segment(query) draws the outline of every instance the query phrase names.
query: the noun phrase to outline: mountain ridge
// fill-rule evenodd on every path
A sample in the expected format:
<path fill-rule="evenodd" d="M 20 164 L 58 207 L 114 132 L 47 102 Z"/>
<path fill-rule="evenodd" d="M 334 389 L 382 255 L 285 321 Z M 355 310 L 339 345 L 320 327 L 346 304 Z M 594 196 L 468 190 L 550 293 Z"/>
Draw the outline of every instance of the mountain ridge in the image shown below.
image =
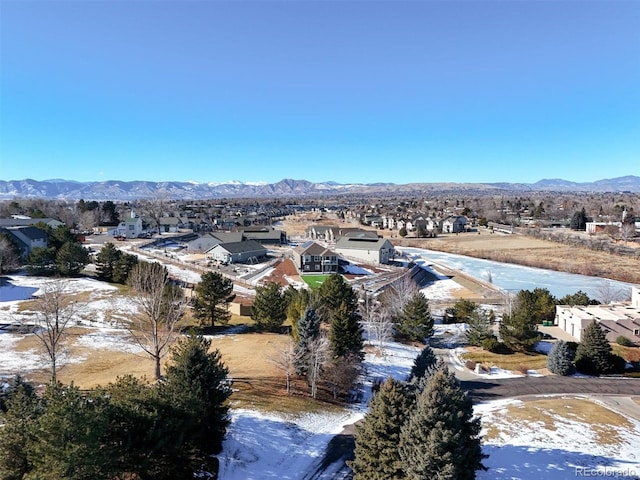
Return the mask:
<path fill-rule="evenodd" d="M 59 179 L 39 181 L 31 179 L 0 181 L 0 201 L 21 198 L 107 200 L 126 201 L 159 197 L 170 199 L 209 199 L 231 197 L 237 198 L 264 197 L 309 197 L 327 195 L 360 194 L 397 194 L 450 192 L 459 191 L 483 193 L 532 192 L 590 192 L 594 193 L 617 192 L 640 193 L 640 176 L 628 175 L 622 177 L 603 179 L 591 182 L 575 182 L 558 178 L 544 179 L 534 183 L 484 182 L 469 183 L 453 182 L 395 184 L 380 182 L 366 184 L 352 183 L 343 184 L 334 181 L 316 182 L 286 178 L 274 183 L 233 181 L 225 182 L 167 181 L 163 182 L 110 180 L 89 182 Z"/>

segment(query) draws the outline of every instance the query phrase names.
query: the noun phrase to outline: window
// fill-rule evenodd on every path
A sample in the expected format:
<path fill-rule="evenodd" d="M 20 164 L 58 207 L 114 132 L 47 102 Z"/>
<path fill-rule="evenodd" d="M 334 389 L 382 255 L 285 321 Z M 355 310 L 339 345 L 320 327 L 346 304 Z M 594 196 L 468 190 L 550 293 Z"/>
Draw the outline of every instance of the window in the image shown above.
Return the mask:
<path fill-rule="evenodd" d="M 318 255 L 314 256 L 314 262 L 320 262 L 322 261 L 322 257 L 320 256 L 316 256 Z"/>
<path fill-rule="evenodd" d="M 310 266 L 308 265 L 304 265 L 304 270 L 308 271 L 309 269 L 310 271 Z"/>
<path fill-rule="evenodd" d="M 303 258 L 303 262 L 304 264 L 312 262 L 311 261 L 311 256 L 309 255 L 304 255 Z"/>
<path fill-rule="evenodd" d="M 640 336 L 640 329 L 634 329 L 634 335 L 638 336 L 639 334 Z"/>
<path fill-rule="evenodd" d="M 316 264 L 315 266 L 315 270 L 318 271 L 320 270 L 320 265 Z"/>

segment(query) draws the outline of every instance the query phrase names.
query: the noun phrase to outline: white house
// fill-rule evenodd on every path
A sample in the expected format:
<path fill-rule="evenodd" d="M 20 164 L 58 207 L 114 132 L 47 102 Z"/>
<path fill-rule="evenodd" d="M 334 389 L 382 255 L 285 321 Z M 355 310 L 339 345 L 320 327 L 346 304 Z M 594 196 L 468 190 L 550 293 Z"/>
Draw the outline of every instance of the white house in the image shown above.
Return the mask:
<path fill-rule="evenodd" d="M 334 250 L 338 254 L 348 258 L 352 258 L 364 261 L 364 262 L 374 264 L 388 264 L 392 259 L 395 254 L 395 250 L 389 239 L 379 238 L 364 237 L 342 237 L 336 243 Z"/>
<path fill-rule="evenodd" d="M 132 217 L 124 220 L 120 222 L 118 226 L 114 232 L 114 236 L 118 236 L 122 235 L 128 238 L 137 238 L 144 233 L 142 219 L 138 217 Z"/>
<path fill-rule="evenodd" d="M 626 337 L 636 344 L 640 346 L 640 288 L 633 286 L 631 302 L 605 305 L 571 306 L 556 306 L 556 315 L 554 323 L 578 341 L 581 341 L 583 330 L 594 321 L 598 322 L 604 329 L 608 340 L 613 342 L 620 336 Z"/>
<path fill-rule="evenodd" d="M 442 233 L 455 233 L 464 232 L 467 224 L 467 219 L 463 216 L 459 216 L 453 215 L 445 218 L 442 222 Z"/>

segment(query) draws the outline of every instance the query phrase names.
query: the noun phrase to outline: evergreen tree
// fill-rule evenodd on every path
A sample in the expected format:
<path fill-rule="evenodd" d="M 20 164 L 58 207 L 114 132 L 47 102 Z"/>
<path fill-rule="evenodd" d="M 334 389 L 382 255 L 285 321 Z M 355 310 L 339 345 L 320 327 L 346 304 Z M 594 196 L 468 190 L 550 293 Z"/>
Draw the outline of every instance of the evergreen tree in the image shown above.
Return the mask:
<path fill-rule="evenodd" d="M 483 310 L 477 309 L 468 317 L 467 322 L 469 327 L 466 333 L 467 342 L 471 345 L 477 346 L 481 346 L 484 340 L 493 336 L 493 327 L 494 319 L 492 315 L 493 311 L 489 314 Z"/>
<path fill-rule="evenodd" d="M 557 301 L 559 305 L 577 306 L 578 305 L 584 306 L 589 305 L 596 305 L 600 303 L 596 300 L 588 298 L 590 297 L 584 292 L 580 290 L 575 293 L 566 295 Z"/>
<path fill-rule="evenodd" d="M 548 354 L 547 363 L 547 368 L 553 373 L 558 375 L 565 376 L 572 374 L 575 370 L 573 362 L 575 355 L 575 351 L 571 348 L 567 342 L 560 340 L 553 345 Z"/>
<path fill-rule="evenodd" d="M 467 322 L 468 318 L 478 309 L 478 304 L 472 301 L 465 299 L 460 299 L 456 301 L 453 307 L 446 309 L 446 315 L 448 323 L 454 323 Z"/>
<path fill-rule="evenodd" d="M 580 211 L 575 212 L 572 217 L 570 223 L 570 228 L 573 230 L 586 230 L 586 222 L 590 221 L 586 214 L 584 206 Z"/>
<path fill-rule="evenodd" d="M 270 331 L 278 331 L 286 318 L 286 305 L 280 285 L 275 282 L 270 282 L 265 285 L 257 287 L 255 299 L 252 308 L 251 318 L 255 321 L 257 328 Z"/>
<path fill-rule="evenodd" d="M 611 347 L 600 324 L 594 320 L 583 330 L 581 340 L 576 350 L 575 363 L 577 370 L 585 374 L 593 375 L 597 375 L 609 373 L 613 370 L 615 365 Z"/>
<path fill-rule="evenodd" d="M 106 453 L 115 465 L 114 470 L 127 474 L 119 478 L 152 478 L 158 480 L 171 480 L 177 478 L 191 478 L 195 468 L 200 467 L 202 457 L 196 454 L 186 440 L 186 434 L 189 424 L 187 418 L 182 410 L 174 406 L 169 395 L 161 395 L 161 384 L 149 385 L 131 376 L 124 376 L 98 393 L 109 400 L 107 419 L 109 423 L 109 434 L 105 443 Z"/>
<path fill-rule="evenodd" d="M 222 324 L 227 324 L 232 315 L 228 309 L 228 305 L 235 297 L 233 290 L 233 281 L 216 272 L 208 272 L 201 275 L 201 280 L 196 287 L 193 308 L 194 312 L 194 316 L 203 322 L 209 322 L 212 327 L 217 323 Z"/>
<path fill-rule="evenodd" d="M 354 459 L 349 464 L 354 473 L 354 480 L 398 480 L 407 478 L 404 469 L 404 465 L 398 449 L 401 429 L 405 423 L 412 406 L 413 401 L 411 393 L 402 382 L 389 378 L 380 386 L 379 391 L 374 395 L 369 404 L 369 410 L 362 422 L 356 425 L 355 434 L 355 446 Z"/>
<path fill-rule="evenodd" d="M 352 355 L 360 359 L 363 359 L 363 330 L 360 324 L 360 317 L 358 313 L 354 311 L 350 311 L 344 303 L 331 317 L 330 324 L 329 341 L 334 358 L 345 357 Z"/>
<path fill-rule="evenodd" d="M 34 247 L 29 254 L 27 258 L 27 268 L 30 273 L 35 275 L 44 274 L 53 274 L 56 252 L 55 248 L 51 247 Z"/>
<path fill-rule="evenodd" d="M 120 284 L 125 284 L 127 281 L 131 272 L 138 263 L 138 256 L 122 252 L 118 259 L 114 262 L 113 269 L 113 273 L 112 282 Z"/>
<path fill-rule="evenodd" d="M 90 262 L 88 250 L 80 244 L 75 242 L 67 242 L 59 249 L 56 255 L 56 263 L 58 270 L 61 275 L 68 276 L 76 275 Z"/>
<path fill-rule="evenodd" d="M 29 477 L 45 480 L 69 479 L 105 479 L 112 478 L 114 474 L 110 456 L 103 447 L 107 432 L 107 417 L 104 413 L 106 404 L 104 397 L 84 395 L 76 386 L 66 386 L 59 383 L 51 383 L 46 389 L 43 398 L 43 412 L 34 423 L 33 434 L 36 438 L 28 450 L 28 461 L 33 467 Z"/>
<path fill-rule="evenodd" d="M 164 384 L 164 393 L 168 395 L 173 406 L 182 411 L 186 421 L 185 438 L 203 458 L 207 455 L 219 452 L 229 422 L 227 400 L 231 393 L 228 383 L 228 370 L 222 362 L 220 353 L 217 349 L 209 353 L 211 341 L 199 335 L 191 334 L 179 341 L 172 351 L 171 361 L 166 370 L 166 380 Z"/>
<path fill-rule="evenodd" d="M 483 468 L 480 433 L 481 427 L 480 418 L 474 418 L 472 403 L 460 386 L 452 373 L 451 374 L 443 364 L 430 378 L 423 391 L 419 394 L 412 414 L 401 430 L 399 446 L 400 455 L 407 478 L 418 480 L 440 479 L 445 480 L 471 480 L 476 478 L 476 470 Z"/>
<path fill-rule="evenodd" d="M 436 369 L 438 362 L 437 358 L 432 349 L 429 345 L 426 345 L 414 360 L 408 379 L 409 382 L 413 381 L 416 382 L 424 378 L 428 378 Z"/>
<path fill-rule="evenodd" d="M 532 291 L 526 290 L 522 290 L 517 294 L 514 308 L 510 314 L 504 314 L 499 329 L 500 336 L 505 345 L 511 349 L 517 351 L 526 351 L 531 350 L 539 338 L 536 324 L 545 321 L 552 320 L 555 316 L 555 308 L 556 302 L 554 298 L 547 289 L 537 288 Z"/>
<path fill-rule="evenodd" d="M 303 317 L 298 321 L 298 339 L 294 351 L 294 367 L 297 375 L 306 375 L 309 369 L 309 356 L 311 343 L 318 338 L 320 331 L 320 319 L 314 308 L 307 308 L 304 313 Z"/>
<path fill-rule="evenodd" d="M 34 433 L 34 425 L 41 412 L 40 402 L 33 389 L 29 384 L 20 382 L 12 390 L 9 398 L 6 402 L 6 411 L 2 418 L 3 425 L 0 429 L 0 478 L 7 480 L 22 480 L 32 469 L 32 465 L 28 455 L 31 445 L 31 439 Z"/>
<path fill-rule="evenodd" d="M 427 338 L 433 335 L 433 329 L 434 321 L 431 315 L 428 301 L 422 292 L 417 292 L 405 305 L 396 323 L 396 332 L 397 336 L 407 340 L 425 342 Z"/>
<path fill-rule="evenodd" d="M 318 300 L 318 306 L 322 308 L 323 312 L 321 314 L 324 320 L 329 319 L 333 313 L 339 309 L 344 304 L 346 309 L 349 313 L 357 311 L 358 305 L 358 298 L 356 293 L 342 275 L 335 273 L 329 276 L 322 284 L 318 290 L 319 299 Z"/>
<path fill-rule="evenodd" d="M 288 298 L 286 316 L 291 325 L 291 333 L 295 343 L 297 343 L 299 339 L 299 327 L 298 323 L 305 314 L 305 312 L 310 302 L 309 293 L 308 289 L 296 289 L 290 286 L 285 292 L 285 297 Z"/>
<path fill-rule="evenodd" d="M 122 253 L 111 243 L 107 241 L 96 256 L 95 261 L 98 278 L 104 281 L 113 282 L 114 272 L 114 266 L 117 260 L 121 257 Z"/>

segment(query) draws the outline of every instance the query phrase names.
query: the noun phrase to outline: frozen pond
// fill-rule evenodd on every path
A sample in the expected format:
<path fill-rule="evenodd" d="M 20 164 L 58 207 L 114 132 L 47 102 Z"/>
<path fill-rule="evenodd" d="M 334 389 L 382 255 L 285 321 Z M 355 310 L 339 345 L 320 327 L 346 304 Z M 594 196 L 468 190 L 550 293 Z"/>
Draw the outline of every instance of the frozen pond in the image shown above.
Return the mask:
<path fill-rule="evenodd" d="M 630 295 L 632 284 L 600 278 L 516 265 L 429 250 L 416 248 L 396 247 L 397 250 L 404 253 L 410 257 L 417 257 L 426 261 L 444 265 L 485 281 L 490 279 L 493 284 L 507 291 L 514 292 L 521 290 L 532 290 L 536 288 L 546 288 L 557 298 L 582 290 L 591 298 L 600 299 L 604 284 L 609 286 L 610 291 L 619 292 L 621 299 L 627 299 Z"/>

